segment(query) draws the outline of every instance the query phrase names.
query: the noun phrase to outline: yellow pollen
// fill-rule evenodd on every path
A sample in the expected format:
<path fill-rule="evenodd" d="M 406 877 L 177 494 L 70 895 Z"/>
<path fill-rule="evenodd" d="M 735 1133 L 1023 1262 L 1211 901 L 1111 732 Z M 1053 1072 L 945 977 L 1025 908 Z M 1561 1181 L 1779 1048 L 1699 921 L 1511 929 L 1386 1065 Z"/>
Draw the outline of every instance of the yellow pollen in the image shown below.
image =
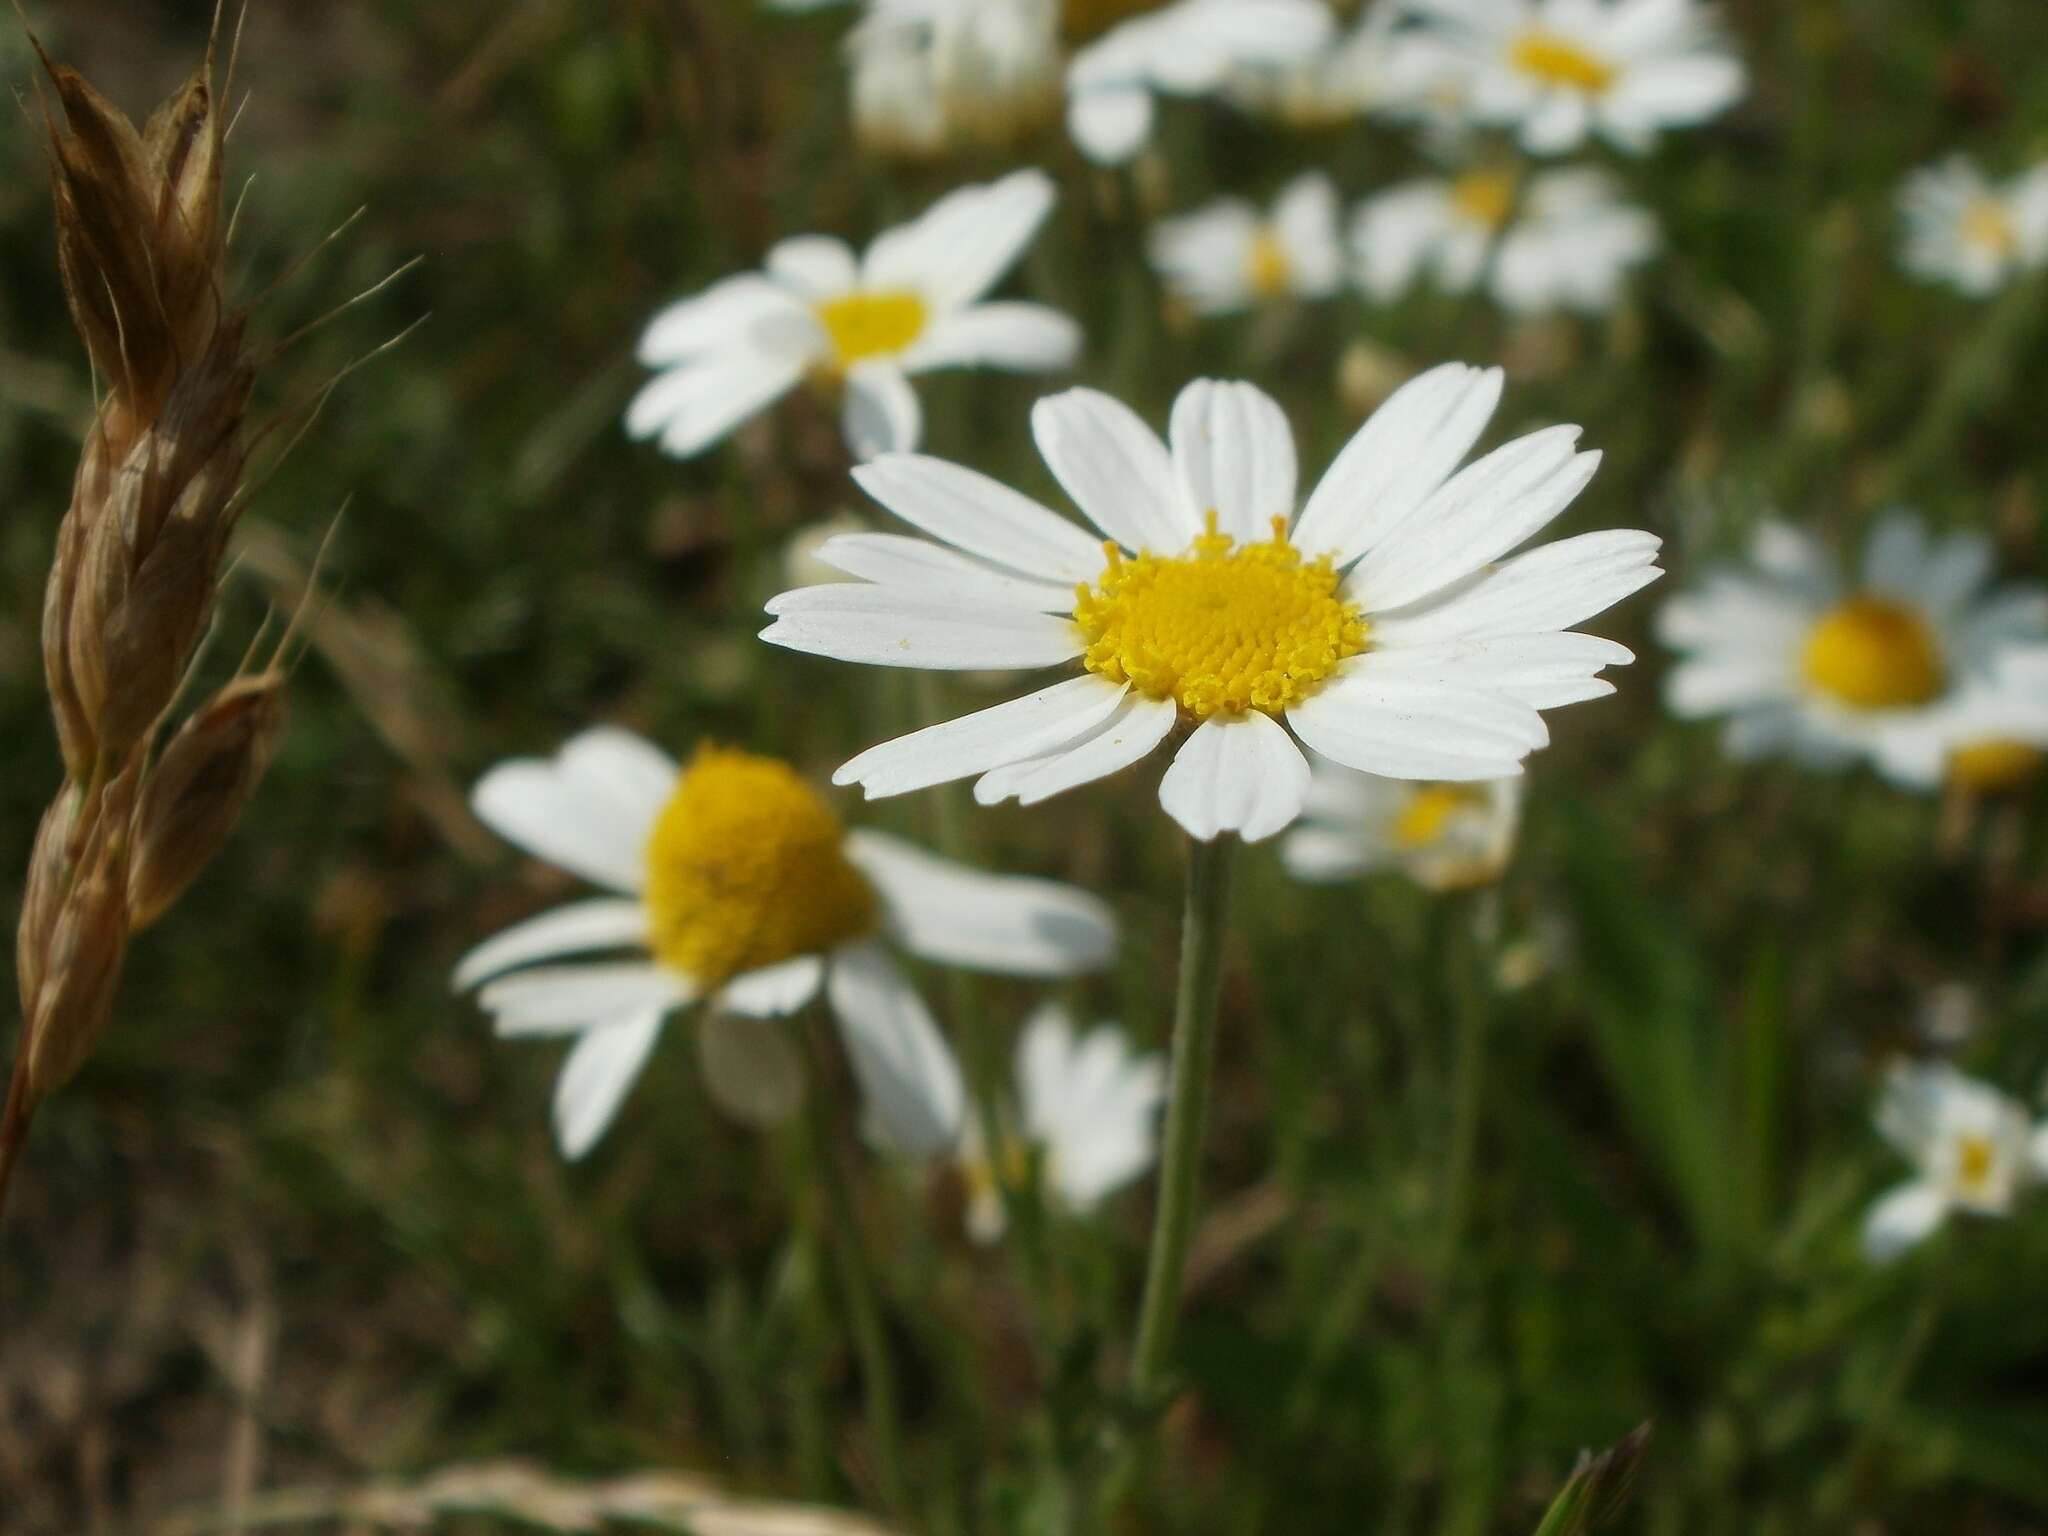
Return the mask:
<path fill-rule="evenodd" d="M 1061 9 L 1062 30 L 1070 45 L 1091 41 L 1122 22 L 1140 14 L 1162 8 L 1167 0 L 1064 0 Z"/>
<path fill-rule="evenodd" d="M 1281 297 L 1291 289 L 1293 277 L 1292 263 L 1283 245 L 1271 230 L 1262 228 L 1255 235 L 1247 257 L 1246 281 L 1252 293 L 1261 298 L 1270 299 Z"/>
<path fill-rule="evenodd" d="M 1974 202 L 1965 212 L 1960 224 L 1961 236 L 1965 242 L 2001 259 L 2009 260 L 2018 254 L 2019 234 L 2007 207 L 1997 199 L 1987 197 Z"/>
<path fill-rule="evenodd" d="M 1613 84 L 1619 73 L 1614 66 L 1570 40 L 1541 30 L 1531 30 L 1522 34 L 1510 48 L 1510 62 L 1512 67 L 1548 86 L 1578 91 L 1590 95 L 1601 95 Z"/>
<path fill-rule="evenodd" d="M 1823 617 L 1810 633 L 1804 649 L 1803 670 L 1807 682 L 1818 691 L 1851 708 L 1872 710 L 1910 707 L 1926 703 L 1938 695 L 1944 685 L 1944 668 L 1937 641 L 1926 621 L 1915 611 L 1892 601 L 1866 597 L 1847 600 Z"/>
<path fill-rule="evenodd" d="M 1088 644 L 1083 658 L 1088 670 L 1155 699 L 1174 699 L 1184 714 L 1198 719 L 1257 710 L 1273 716 L 1310 695 L 1345 659 L 1365 649 L 1367 626 L 1356 607 L 1338 596 L 1340 577 L 1327 555 L 1308 562 L 1286 539 L 1286 518 L 1274 517 L 1270 540 L 1242 545 L 1218 531 L 1211 511 L 1207 531 L 1179 556 L 1138 555 L 1127 560 L 1113 543 L 1104 545 L 1109 564 L 1094 587 L 1079 586 L 1073 616 Z"/>
<path fill-rule="evenodd" d="M 1505 223 L 1512 207 L 1516 189 L 1515 178 L 1507 172 L 1481 169 L 1464 173 L 1453 182 L 1449 195 L 1453 208 L 1469 221 L 1488 230 L 1495 230 Z"/>
<path fill-rule="evenodd" d="M 794 770 L 776 760 L 707 745 L 699 748 L 658 819 L 648 844 L 644 900 L 649 918 L 651 948 L 663 963 L 708 988 L 755 969 L 832 947 L 871 930 L 879 913 L 876 892 L 843 853 L 843 829 L 821 799 Z"/>
<path fill-rule="evenodd" d="M 1390 837 L 1398 848 L 1412 852 L 1432 846 L 1444 836 L 1454 818 L 1465 813 L 1484 811 L 1487 796 L 1466 784 L 1430 784 L 1418 788 L 1409 798 L 1392 825 Z"/>
<path fill-rule="evenodd" d="M 1990 1140 L 1982 1136 L 1970 1135 L 1960 1138 L 1957 1147 L 1956 1179 L 1964 1193 L 1982 1192 L 1989 1183 L 1996 1168 L 1996 1150 Z"/>
<path fill-rule="evenodd" d="M 1950 783 L 1960 789 L 1972 794 L 1997 794 L 2019 789 L 2037 775 L 2048 760 L 2048 754 L 2038 747 L 2011 739 L 1989 739 L 1952 749 L 1947 760 L 1947 776 Z"/>
<path fill-rule="evenodd" d="M 870 292 L 854 292 L 817 304 L 815 313 L 833 348 L 835 365 L 842 370 L 867 358 L 900 353 L 923 333 L 929 316 L 923 298 L 906 290 L 883 290 Z"/>

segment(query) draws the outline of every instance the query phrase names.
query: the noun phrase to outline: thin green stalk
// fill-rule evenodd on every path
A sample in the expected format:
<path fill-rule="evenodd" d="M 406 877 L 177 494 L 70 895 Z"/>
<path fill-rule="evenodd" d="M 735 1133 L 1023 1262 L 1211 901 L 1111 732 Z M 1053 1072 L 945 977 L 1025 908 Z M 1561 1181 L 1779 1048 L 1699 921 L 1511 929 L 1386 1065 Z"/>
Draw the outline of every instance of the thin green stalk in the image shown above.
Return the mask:
<path fill-rule="evenodd" d="M 1171 1061 L 1171 1076 L 1155 1224 L 1131 1370 L 1131 1391 L 1140 1405 L 1150 1408 L 1159 1400 L 1168 1374 L 1185 1268 L 1195 1224 L 1199 1166 L 1213 1067 L 1221 967 L 1237 838 L 1225 834 L 1210 842 L 1190 841 Z"/>
<path fill-rule="evenodd" d="M 832 1243 L 836 1249 L 847 1318 L 861 1364 L 869 1437 L 882 1497 L 891 1512 L 903 1519 L 909 1515 L 908 1485 L 905 1476 L 900 1413 L 893 1365 L 883 1327 L 876 1289 L 860 1237 L 853 1188 L 838 1124 L 832 1112 L 834 1084 L 826 1053 L 816 1032 L 798 1024 L 812 1069 L 804 1098 L 810 1127 L 810 1150 Z"/>
<path fill-rule="evenodd" d="M 1485 947 L 1480 934 L 1484 914 L 1479 902 L 1451 901 L 1441 916 L 1452 925 L 1445 979 L 1452 1009 L 1455 1038 L 1451 1112 L 1442 1205 L 1443 1224 L 1438 1270 L 1439 1290 L 1451 1282 L 1459 1258 L 1469 1218 L 1483 1097 L 1487 1039 L 1491 1008 L 1491 981 L 1484 973 Z"/>

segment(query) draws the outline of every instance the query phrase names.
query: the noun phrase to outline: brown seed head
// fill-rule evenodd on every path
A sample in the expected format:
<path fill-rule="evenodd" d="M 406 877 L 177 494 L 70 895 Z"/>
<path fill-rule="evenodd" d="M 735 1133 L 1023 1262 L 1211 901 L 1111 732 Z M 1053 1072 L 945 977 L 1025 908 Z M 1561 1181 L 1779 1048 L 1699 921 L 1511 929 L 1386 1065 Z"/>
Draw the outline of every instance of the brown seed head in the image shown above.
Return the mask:
<path fill-rule="evenodd" d="M 24 1036 L 28 1102 L 32 1108 L 63 1085 L 83 1065 L 107 1024 L 127 946 L 127 855 L 120 838 L 95 838 L 81 854 L 43 945 L 34 997 L 25 1008 Z"/>
<path fill-rule="evenodd" d="M 215 856 L 232 831 L 271 761 L 284 722 L 284 675 L 274 670 L 235 678 L 187 720 L 162 751 L 144 783 L 134 819 L 134 853 L 128 876 L 128 922 L 135 932 L 145 928 L 172 906 Z"/>
<path fill-rule="evenodd" d="M 74 844 L 83 793 L 76 784 L 67 784 L 47 809 L 39 827 L 28 868 L 17 936 L 17 976 L 20 1001 L 24 1018 L 33 1013 L 52 936 L 75 867 Z"/>

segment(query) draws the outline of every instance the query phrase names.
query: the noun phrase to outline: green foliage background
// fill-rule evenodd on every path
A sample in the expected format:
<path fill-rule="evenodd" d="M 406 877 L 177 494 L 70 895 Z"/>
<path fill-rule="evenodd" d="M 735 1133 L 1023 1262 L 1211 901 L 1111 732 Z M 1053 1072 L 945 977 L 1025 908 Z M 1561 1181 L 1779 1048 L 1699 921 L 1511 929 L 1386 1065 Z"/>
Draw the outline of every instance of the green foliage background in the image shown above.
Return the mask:
<path fill-rule="evenodd" d="M 2048 149 L 2048 10 L 2036 0 L 1750 0 L 1727 7 L 1755 81 L 1743 108 L 1616 170 L 1664 222 L 1669 250 L 1611 322 L 1507 326 L 1483 304 L 1429 300 L 1194 327 L 1166 324 L 1142 258 L 1139 189 L 1043 144 L 1064 197 L 1016 283 L 1087 321 L 1083 374 L 1156 418 L 1196 372 L 1249 376 L 1281 395 L 1316 470 L 1360 416 L 1337 381 L 1347 347 L 1406 373 L 1448 357 L 1507 363 L 1510 393 L 1490 441 L 1554 420 L 1580 421 L 1608 462 L 1561 529 L 1645 525 L 1666 535 L 1671 579 L 1596 625 L 1639 649 L 1617 697 L 1555 716 L 1517 866 L 1489 915 L 1387 882 L 1305 891 L 1250 853 L 1226 973 L 1222 1074 L 1178 1405 L 1157 1484 L 1114 1516 L 1129 1531 L 1526 1532 L 1580 1449 L 1658 1421 L 1631 1529 L 1667 1535 L 2048 1531 L 2048 1200 L 2001 1224 L 1965 1224 L 1881 1273 L 1858 1257 L 1860 1212 L 1900 1170 L 1867 1125 L 1876 1078 L 1893 1050 L 1921 1050 L 1929 992 L 1958 982 L 1975 1004 L 1960 1062 L 2031 1100 L 2048 1064 L 2048 896 L 2040 799 L 1973 809 L 1721 759 L 1712 735 L 1665 719 L 1645 620 L 1656 600 L 1771 509 L 1844 540 L 1890 498 L 1999 537 L 2008 574 L 2039 576 L 2047 453 L 2041 281 L 1977 306 L 1897 271 L 1889 200 L 1906 170 L 1956 148 L 2012 168 Z M 362 222 L 264 306 L 261 330 L 280 337 L 419 254 L 423 267 L 290 350 L 265 385 L 283 409 L 422 312 L 426 328 L 347 384 L 259 505 L 265 527 L 230 600 L 229 660 L 347 499 L 319 655 L 300 672 L 284 752 L 237 842 L 131 965 L 117 1025 L 87 1073 L 40 1118 L 0 1256 L 0 1530 L 128 1530 L 232 1491 L 234 1445 L 254 1441 L 264 1484 L 350 1484 L 512 1453 L 576 1474 L 686 1466 L 777 1496 L 874 1503 L 856 1369 L 805 1215 L 816 1201 L 795 1140 L 721 1117 L 676 1026 L 606 1144 L 572 1169 L 547 1144 L 551 1047 L 498 1044 L 446 979 L 463 948 L 568 889 L 468 823 L 461 789 L 486 765 L 612 718 L 681 749 L 704 735 L 786 754 L 815 774 L 930 712 L 899 679 L 770 652 L 752 641 L 790 533 L 855 501 L 829 413 L 797 400 L 698 463 L 676 466 L 621 436 L 646 316 L 803 229 L 864 236 L 998 162 L 891 168 L 849 150 L 836 16 L 772 18 L 740 0 L 255 0 L 248 21 L 236 163 L 254 178 L 239 245 L 253 292 L 361 205 Z M 1053 1350 L 1036 1351 L 1010 1254 L 965 1243 L 953 1207 L 876 1168 L 862 1192 L 908 1411 L 920 1531 L 1050 1531 L 1061 1520 L 1062 1454 L 1094 1428 L 1134 1311 L 1148 1197 L 1124 1196 L 1099 1224 L 1051 1228 Z M 92 389 L 59 299 L 29 60 L 14 40 L 3 57 L 25 105 L 0 137 L 0 729 L 0 870 L 18 871 L 58 771 L 37 660 L 39 594 Z M 1036 810 L 976 813 L 967 832 L 989 863 L 1072 878 L 1111 897 L 1129 929 L 1121 967 L 1071 1000 L 1156 1042 L 1168 1010 L 1179 853 L 1150 800 L 1158 764 Z M 1377 127 L 1290 137 L 1219 109 L 1176 108 L 1160 145 L 1166 207 L 1328 166 L 1353 198 L 1417 167 L 1413 144 Z M 55 49 L 140 113 L 197 59 L 210 7 L 188 0 L 73 0 L 29 8 Z M 1039 383 L 974 374 L 931 382 L 929 446 L 1052 498 L 1023 427 Z M 1554 957 L 1539 980 L 1497 997 L 1475 915 Z M 1033 995 L 991 984 L 976 1008 L 999 1050 Z M 936 806 L 918 797 L 846 814 L 927 838 Z M 1477 1135 L 1470 1179 L 1456 1176 L 1458 1124 Z"/>

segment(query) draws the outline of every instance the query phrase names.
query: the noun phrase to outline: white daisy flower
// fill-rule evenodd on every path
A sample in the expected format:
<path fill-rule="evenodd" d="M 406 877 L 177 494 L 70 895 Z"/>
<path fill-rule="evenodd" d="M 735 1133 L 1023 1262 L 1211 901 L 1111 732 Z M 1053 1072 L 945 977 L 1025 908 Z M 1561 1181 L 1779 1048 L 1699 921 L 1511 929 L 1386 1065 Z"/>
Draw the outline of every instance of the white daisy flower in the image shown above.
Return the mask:
<path fill-rule="evenodd" d="M 1321 49 L 1295 61 L 1241 67 L 1228 83 L 1227 92 L 1239 105 L 1298 127 L 1333 126 L 1372 112 L 1406 117 L 1427 109 L 1445 75 L 1434 67 L 1434 55 L 1413 45 L 1412 37 L 1400 28 L 1401 10 L 1396 0 L 1373 0 L 1359 21 L 1331 48 Z"/>
<path fill-rule="evenodd" d="M 1864 1229 L 1865 1252 L 1876 1263 L 1892 1260 L 1933 1233 L 1954 1210 L 1995 1217 L 2009 1213 L 2017 1193 L 2048 1176 L 2048 1127 L 2034 1129 L 2024 1108 L 2010 1097 L 1943 1064 L 1898 1064 L 1889 1073 L 1875 1120 L 1881 1134 L 1916 1167 L 1917 1176 L 1882 1197 L 1869 1212 Z"/>
<path fill-rule="evenodd" d="M 1317 883 L 1347 880 L 1378 869 L 1396 869 L 1422 888 L 1441 893 L 1493 884 L 1505 870 L 1519 829 L 1523 781 L 1519 778 L 1450 783 L 1382 778 L 1317 759 L 1314 764 L 1302 821 L 1288 833 L 1281 846 L 1282 861 L 1296 878 Z"/>
<path fill-rule="evenodd" d="M 518 924 L 470 952 L 454 973 L 458 991 L 481 986 L 479 1000 L 503 1038 L 571 1037 L 576 1041 L 556 1086 L 553 1124 L 564 1156 L 581 1157 L 607 1129 L 671 1013 L 697 1003 L 753 1020 L 792 1014 L 824 989 L 867 1096 L 880 1105 L 902 1098 L 938 1033 L 924 1005 L 889 955 L 890 944 L 931 962 L 1014 975 L 1060 978 L 1103 966 L 1114 948 L 1115 921 L 1096 899 L 1054 882 L 990 875 L 951 864 L 882 833 L 844 831 L 820 797 L 787 764 L 737 751 L 702 745 L 685 769 L 630 732 L 600 727 L 575 737 L 552 759 L 501 763 L 477 784 L 471 801 L 479 819 L 520 848 L 612 893 L 564 906 Z M 629 951 L 631 958 L 556 962 L 604 951 Z"/>
<path fill-rule="evenodd" d="M 1063 63 L 1057 6 L 1050 0 L 869 0 L 867 16 L 848 39 L 855 132 L 868 147 L 892 154 L 933 155 L 964 144 L 1004 145 L 1053 118 L 1061 99 Z"/>
<path fill-rule="evenodd" d="M 1237 311 L 1286 298 L 1319 299 L 1335 292 L 1341 280 L 1343 263 L 1335 188 L 1327 176 L 1313 171 L 1294 179 L 1279 195 L 1267 216 L 1242 199 L 1223 198 L 1191 213 L 1158 222 L 1148 242 L 1149 258 L 1171 291 L 1201 313 L 1213 315 Z"/>
<path fill-rule="evenodd" d="M 975 471 L 924 456 L 888 456 L 856 472 L 863 489 L 930 539 L 878 535 L 834 541 L 824 556 L 868 583 L 798 589 L 773 599 L 764 638 L 792 649 L 871 664 L 962 670 L 1081 664 L 1080 676 L 863 752 L 834 776 L 878 798 L 978 774 L 977 801 L 1035 803 L 1138 762 L 1183 724 L 1193 728 L 1160 786 L 1161 805 L 1193 837 L 1270 838 L 1300 814 L 1311 775 L 1293 736 L 1341 764 L 1394 777 L 1469 781 L 1512 776 L 1548 733 L 1538 711 L 1613 691 L 1595 673 L 1633 658 L 1621 645 L 1567 630 L 1654 579 L 1657 538 L 1635 531 L 1594 532 L 1505 558 L 1562 512 L 1592 476 L 1599 455 L 1575 452 L 1579 428 L 1558 426 L 1517 440 L 1453 474 L 1499 403 L 1502 374 L 1448 364 L 1405 384 L 1351 439 L 1298 514 L 1295 444 L 1281 408 L 1250 384 L 1196 381 L 1174 404 L 1168 447 L 1124 404 L 1083 389 L 1040 401 L 1032 416 L 1037 445 L 1056 479 L 1105 540 Z"/>
<path fill-rule="evenodd" d="M 1351 239 L 1361 285 L 1378 302 L 1391 302 L 1426 277 L 1447 293 L 1467 293 L 1484 282 L 1496 303 L 1513 314 L 1539 314 L 1564 309 L 1593 314 L 1613 308 L 1630 270 L 1650 256 L 1657 246 L 1656 223 L 1649 213 L 1622 201 L 1613 179 L 1595 170 L 1570 170 L 1537 175 L 1522 194 L 1513 171 L 1480 167 L 1451 180 L 1418 178 L 1366 200 L 1352 222 Z"/>
<path fill-rule="evenodd" d="M 1517 128 L 1523 148 L 1538 155 L 1570 152 L 1595 133 L 1627 152 L 1646 152 L 1662 129 L 1704 122 L 1737 101 L 1744 91 L 1744 73 L 1709 10 L 1694 0 L 1411 0 L 1410 10 L 1429 27 L 1432 42 L 1467 76 L 1466 97 L 1474 119 L 1486 125 Z"/>
<path fill-rule="evenodd" d="M 1785 754 L 1814 766 L 1842 766 L 1866 756 L 1893 782 L 1922 789 L 1939 783 L 1952 709 L 1989 675 L 1999 654 L 2011 645 L 2048 636 L 2048 596 L 2036 587 L 1985 588 L 1991 572 L 1992 545 L 1978 533 L 1929 537 L 1917 516 L 1896 511 L 1882 518 L 1866 542 L 1859 573 L 1846 580 L 1835 561 L 1808 535 L 1776 522 L 1758 529 L 1747 566 L 1724 566 L 1665 604 L 1657 619 L 1660 638 L 1684 655 L 1667 682 L 1667 702 L 1683 718 L 1729 715 L 1726 748 L 1739 759 Z"/>
<path fill-rule="evenodd" d="M 1957 155 L 1912 174 L 1898 198 L 1904 230 L 1902 262 L 1914 274 L 1979 297 L 1993 293 L 2022 272 L 2048 264 L 2048 164 L 2042 164 L 2003 184 L 1991 182 L 1969 158 Z"/>
<path fill-rule="evenodd" d="M 1195 96 L 1217 91 L 1243 69 L 1279 66 L 1307 58 L 1328 43 L 1335 31 L 1331 13 L 1319 0 L 1178 0 L 1123 21 L 1075 54 L 1067 69 L 1068 125 L 1075 142 L 1088 157 L 1100 164 L 1119 165 L 1133 158 L 1151 137 L 1157 94 Z"/>
<path fill-rule="evenodd" d="M 909 1156 L 952 1159 L 969 1194 L 968 1227 L 977 1240 L 993 1241 L 1005 1230 L 1001 1186 L 1029 1166 L 1037 1184 L 1063 1211 L 1086 1215 L 1111 1194 L 1142 1176 L 1156 1161 L 1159 1113 L 1166 1093 L 1166 1068 L 1160 1055 L 1134 1053 L 1122 1031 L 1107 1023 L 1080 1035 L 1063 1008 L 1046 1003 L 1031 1016 L 1018 1039 L 1014 1070 L 1017 1096 L 1015 1141 L 991 1155 L 973 1114 L 957 1062 L 943 1044 L 921 1061 L 922 1074 L 913 1086 L 919 1097 L 874 1104 L 876 1128 L 884 1141 Z"/>
<path fill-rule="evenodd" d="M 909 377 L 938 368 L 976 366 L 1032 372 L 1064 370 L 1079 352 L 1080 330 L 1070 318 L 1043 305 L 983 298 L 1013 266 L 1051 209 L 1055 189 L 1044 173 L 1029 170 L 951 193 L 910 223 L 884 233 L 859 258 L 839 239 L 813 235 L 785 240 L 770 250 L 762 272 L 730 278 L 657 314 L 640 341 L 640 360 L 658 372 L 628 408 L 627 431 L 680 459 L 701 452 L 808 377 L 842 389 L 845 438 L 857 457 L 916 446 L 922 416 Z"/>

